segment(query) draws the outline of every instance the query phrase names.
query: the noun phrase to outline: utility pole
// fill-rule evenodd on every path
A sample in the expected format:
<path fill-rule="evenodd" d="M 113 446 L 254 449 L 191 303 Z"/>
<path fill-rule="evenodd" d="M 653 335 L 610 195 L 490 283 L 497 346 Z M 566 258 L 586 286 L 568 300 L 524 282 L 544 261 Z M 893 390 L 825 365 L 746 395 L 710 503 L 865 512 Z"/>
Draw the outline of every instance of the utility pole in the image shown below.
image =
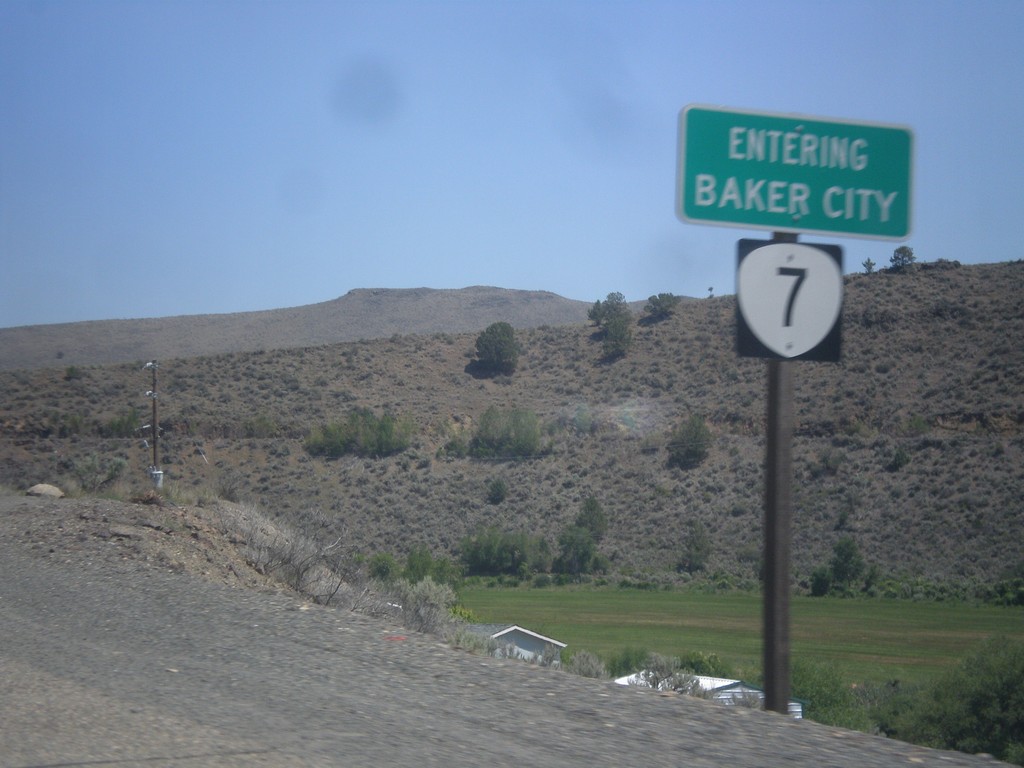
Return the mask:
<path fill-rule="evenodd" d="M 163 473 L 159 468 L 158 455 L 159 428 L 158 417 L 158 408 L 157 371 L 159 367 L 155 361 L 150 361 L 143 367 L 151 370 L 152 376 L 152 382 L 151 389 L 146 394 L 151 400 L 152 405 L 151 422 L 152 452 L 152 463 L 149 469 L 155 488 L 162 489 Z"/>

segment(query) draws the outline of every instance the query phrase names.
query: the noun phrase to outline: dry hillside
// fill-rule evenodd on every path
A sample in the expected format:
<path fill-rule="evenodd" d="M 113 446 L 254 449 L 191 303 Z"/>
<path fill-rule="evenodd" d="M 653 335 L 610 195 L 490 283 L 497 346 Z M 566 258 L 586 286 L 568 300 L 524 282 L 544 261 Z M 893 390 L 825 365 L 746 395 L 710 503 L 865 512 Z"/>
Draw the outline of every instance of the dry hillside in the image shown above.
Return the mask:
<path fill-rule="evenodd" d="M 472 331 L 502 319 L 517 328 L 585 322 L 588 303 L 570 300 L 549 292 L 511 290 L 480 286 L 455 290 L 419 289 L 358 289 L 334 300 L 300 307 L 244 313 L 113 320 L 0 328 L 0 370 L 73 365 L 89 365 L 273 349 L 284 349 L 409 334 Z"/>
<path fill-rule="evenodd" d="M 295 519 L 311 508 L 325 511 L 337 532 L 365 553 L 389 551 L 399 555 L 422 543 L 438 554 L 455 554 L 463 537 L 487 525 L 546 536 L 553 547 L 589 495 L 598 499 L 610 521 L 601 549 L 617 570 L 648 576 L 673 572 L 689 520 L 701 520 L 713 545 L 707 571 L 733 583 L 756 578 L 760 551 L 765 382 L 765 361 L 737 358 L 734 351 L 734 299 L 725 297 L 686 303 L 665 322 L 635 325 L 633 347 L 625 357 L 607 363 L 593 327 L 581 324 L 519 330 L 523 353 L 514 375 L 479 379 L 468 369 L 477 332 L 412 335 L 299 348 L 160 360 L 162 458 L 167 494 L 183 499 L 240 498 L 271 514 Z M 889 575 L 945 581 L 993 579 L 1024 558 L 1024 348 L 1024 262 L 969 266 L 942 262 L 846 278 L 842 363 L 795 363 L 794 569 L 802 585 L 841 535 L 854 537 L 868 561 Z M 73 366 L 62 361 L 59 367 L 0 372 L 0 483 L 19 488 L 41 481 L 125 493 L 146 487 L 149 453 L 138 438 L 102 437 L 134 411 L 146 422 L 150 376 L 135 363 Z M 355 406 L 412 418 L 417 428 L 411 448 L 391 458 L 313 458 L 304 449 L 304 438 L 315 426 L 340 420 Z M 446 457 L 441 449 L 456 434 L 470 435 L 490 405 L 528 409 L 540 416 L 549 453 L 536 458 L 505 462 Z M 692 413 L 706 417 L 715 438 L 707 460 L 687 471 L 667 466 L 666 434 Z M 488 503 L 488 483 L 503 478 L 510 492 L 500 504 Z"/>

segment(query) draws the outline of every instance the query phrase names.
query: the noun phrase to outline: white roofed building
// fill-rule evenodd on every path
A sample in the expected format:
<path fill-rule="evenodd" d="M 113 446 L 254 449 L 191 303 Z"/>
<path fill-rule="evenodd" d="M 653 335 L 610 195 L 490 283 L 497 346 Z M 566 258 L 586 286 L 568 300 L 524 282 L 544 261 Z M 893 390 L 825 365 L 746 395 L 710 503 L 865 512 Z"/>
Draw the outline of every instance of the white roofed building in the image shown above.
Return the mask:
<path fill-rule="evenodd" d="M 471 624 L 466 627 L 469 631 L 495 641 L 497 645 L 494 655 L 501 658 L 517 658 L 536 663 L 548 663 L 552 666 L 559 666 L 561 650 L 565 648 L 567 644 L 516 625 L 500 624 Z"/>
<path fill-rule="evenodd" d="M 763 689 L 740 680 L 697 675 L 690 677 L 696 689 L 691 689 L 695 695 L 717 701 L 727 706 L 755 706 L 763 709 L 765 695 Z M 614 682 L 621 685 L 634 685 L 644 687 L 651 687 L 642 671 L 618 678 Z M 790 699 L 788 707 L 789 714 L 796 719 L 803 719 L 803 702 L 796 699 Z M 666 680 L 658 687 L 665 689 L 671 686 L 671 680 Z"/>

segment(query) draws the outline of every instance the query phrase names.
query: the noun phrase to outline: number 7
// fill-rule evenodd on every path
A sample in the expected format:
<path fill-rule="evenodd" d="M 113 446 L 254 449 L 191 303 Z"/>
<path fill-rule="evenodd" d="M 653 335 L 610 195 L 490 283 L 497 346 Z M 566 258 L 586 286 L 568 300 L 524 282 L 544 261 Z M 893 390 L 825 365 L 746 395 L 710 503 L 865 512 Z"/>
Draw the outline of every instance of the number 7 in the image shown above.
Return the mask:
<path fill-rule="evenodd" d="M 787 327 L 791 326 L 792 311 L 796 296 L 804 279 L 805 279 L 807 270 L 805 268 L 785 267 L 778 267 L 778 275 L 783 276 L 796 277 L 797 279 L 793 285 L 790 292 L 786 308 L 784 326 Z"/>

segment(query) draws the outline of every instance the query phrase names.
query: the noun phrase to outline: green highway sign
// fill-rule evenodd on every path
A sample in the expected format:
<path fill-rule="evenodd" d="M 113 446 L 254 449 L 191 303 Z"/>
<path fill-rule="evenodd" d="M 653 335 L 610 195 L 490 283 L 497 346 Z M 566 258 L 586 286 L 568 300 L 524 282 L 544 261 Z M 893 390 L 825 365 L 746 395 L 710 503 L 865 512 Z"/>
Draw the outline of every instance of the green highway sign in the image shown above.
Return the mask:
<path fill-rule="evenodd" d="M 910 235 L 913 133 L 906 127 L 843 120 L 689 105 L 680 112 L 677 188 L 677 216 L 688 222 L 802 233 L 817 233 L 904 241 Z"/>

